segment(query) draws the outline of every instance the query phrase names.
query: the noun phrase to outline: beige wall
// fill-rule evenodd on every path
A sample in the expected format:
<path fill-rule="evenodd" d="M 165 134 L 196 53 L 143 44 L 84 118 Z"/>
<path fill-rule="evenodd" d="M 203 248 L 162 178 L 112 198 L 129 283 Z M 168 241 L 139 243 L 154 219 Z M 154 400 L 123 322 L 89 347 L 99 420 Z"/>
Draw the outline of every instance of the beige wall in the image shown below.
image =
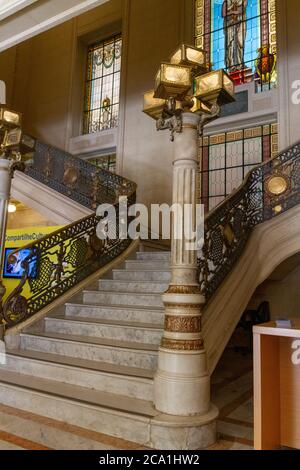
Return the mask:
<path fill-rule="evenodd" d="M 54 28 L 0 54 L 0 76 L 7 84 L 7 104 L 23 113 L 23 126 L 25 130 L 42 140 L 58 147 L 67 149 L 73 130 L 71 119 L 75 100 L 81 103 L 83 99 L 83 82 L 85 71 L 85 63 L 83 63 L 80 72 L 78 69 L 79 53 L 81 42 L 88 43 L 87 33 L 96 31 L 101 35 L 102 29 L 116 20 L 121 21 L 122 11 L 122 0 L 111 0 L 111 1 L 94 10 Z M 77 112 L 82 112 L 80 107 Z M 79 117 L 74 115 L 74 119 Z"/>
<path fill-rule="evenodd" d="M 23 205 L 18 205 L 17 212 L 8 214 L 8 229 L 20 229 L 28 227 L 41 226 L 53 226 L 56 224 L 49 220 L 48 220 L 40 214 L 32 209 Z"/>
<path fill-rule="evenodd" d="M 127 41 L 128 46 L 127 55 L 127 61 L 125 101 L 126 107 L 124 117 L 124 146 L 120 153 L 120 169 L 129 178 L 137 182 L 139 189 L 139 199 L 147 204 L 167 202 L 171 201 L 172 165 L 174 144 L 170 143 L 169 132 L 156 132 L 155 122 L 141 112 L 144 91 L 153 88 L 155 75 L 161 61 L 167 59 L 181 41 L 193 42 L 193 13 L 191 9 L 193 2 L 185 2 L 181 0 L 132 0 L 127 15 L 128 30 Z"/>
<path fill-rule="evenodd" d="M 0 78 L 7 82 L 7 104 L 23 113 L 25 130 L 43 141 L 75 153 L 81 153 L 111 147 L 117 144 L 118 172 L 136 181 L 139 187 L 139 200 L 146 203 L 171 201 L 171 179 L 173 147 L 169 140 L 168 132 L 156 133 L 155 122 L 141 113 L 143 92 L 153 87 L 154 76 L 160 62 L 168 57 L 181 40 L 193 41 L 193 0 L 110 0 L 109 2 L 79 17 L 69 21 L 0 54 Z M 86 137 L 80 137 L 80 124 L 82 113 L 86 49 L 88 43 L 121 30 L 124 38 L 121 95 L 121 121 L 117 136 L 115 131 Z"/>
<path fill-rule="evenodd" d="M 277 281 L 273 280 L 266 281 L 261 288 L 264 294 L 263 297 L 270 302 L 270 307 L 272 319 L 279 317 L 300 317 L 300 266 L 299 266 L 283 279 Z"/>

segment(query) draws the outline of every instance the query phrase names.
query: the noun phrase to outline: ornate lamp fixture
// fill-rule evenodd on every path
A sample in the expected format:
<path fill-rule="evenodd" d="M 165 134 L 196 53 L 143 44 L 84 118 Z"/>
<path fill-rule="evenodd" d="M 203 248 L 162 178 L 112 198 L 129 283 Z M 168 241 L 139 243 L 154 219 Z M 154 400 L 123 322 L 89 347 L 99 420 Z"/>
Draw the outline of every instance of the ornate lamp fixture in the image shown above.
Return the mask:
<path fill-rule="evenodd" d="M 144 101 L 143 112 L 150 116 L 152 118 L 156 120 L 160 118 L 161 118 L 162 115 L 165 108 L 166 103 L 166 99 L 155 98 L 154 95 L 154 90 L 150 90 L 150 91 L 144 93 Z"/>
<path fill-rule="evenodd" d="M 12 161 L 11 168 L 11 172 L 17 169 L 23 171 L 27 163 L 32 161 L 32 154 L 34 153 L 36 144 L 36 139 L 24 133 L 21 128 L 14 128 L 16 129 L 7 130 L 5 133 L 2 145 L 3 152 L 6 154 L 8 159 Z"/>
<path fill-rule="evenodd" d="M 2 129 L 6 129 L 11 128 L 20 127 L 22 122 L 22 118 L 20 113 L 10 110 L 5 106 L 4 105 L 0 105 L 0 128 Z"/>
<path fill-rule="evenodd" d="M 195 80 L 195 97 L 201 100 L 205 103 L 209 103 L 212 104 L 216 103 L 221 106 L 234 101 L 234 84 L 229 75 L 222 69 L 210 72 L 196 77 Z"/>
<path fill-rule="evenodd" d="M 166 99 L 173 98 L 179 100 L 183 100 L 185 96 L 190 89 L 192 85 L 192 69 L 190 66 L 178 65 L 163 62 L 160 67 L 156 75 L 155 84 L 155 91 L 154 96 L 155 98 Z"/>
<path fill-rule="evenodd" d="M 144 106 L 143 111 L 149 116 L 157 121 L 157 130 L 169 129 L 171 133 L 171 139 L 173 142 L 175 133 L 180 133 L 182 129 L 182 113 L 188 111 L 200 115 L 199 126 L 200 135 L 202 134 L 203 126 L 207 123 L 218 117 L 220 113 L 221 106 L 234 101 L 234 83 L 226 72 L 222 69 L 215 71 L 208 71 L 208 68 L 205 51 L 196 47 L 182 44 L 177 49 L 170 58 L 170 62 L 162 62 L 156 75 L 154 91 L 149 91 L 144 94 Z"/>
<path fill-rule="evenodd" d="M 169 288 L 163 295 L 165 310 L 165 324 L 164 333 L 159 351 L 158 366 L 154 382 L 154 400 L 156 409 L 163 413 L 180 417 L 178 423 L 181 427 L 188 426 L 192 416 L 194 428 L 204 428 L 203 433 L 209 428 L 209 443 L 213 444 L 215 437 L 215 427 L 213 423 L 217 416 L 217 411 L 210 401 L 210 377 L 206 368 L 207 358 L 201 328 L 201 320 L 202 310 L 205 300 L 202 294 L 197 276 L 197 244 L 191 249 L 187 233 L 196 233 L 195 217 L 185 216 L 185 204 L 192 208 L 196 215 L 196 196 L 197 190 L 196 186 L 198 167 L 198 138 L 203 132 L 204 125 L 219 117 L 221 106 L 234 100 L 234 84 L 224 70 L 209 71 L 205 50 L 182 44 L 170 58 L 170 62 L 163 62 L 156 75 L 155 89 L 144 94 L 144 112 L 156 121 L 157 130 L 169 129 L 171 133 L 171 140 L 175 142 L 173 169 L 173 207 L 180 207 L 183 213 L 174 219 L 179 227 L 178 232 L 183 235 L 181 240 L 174 234 L 178 227 L 173 223 L 171 246 L 171 282 Z M 202 447 L 200 441 L 194 449 Z M 175 139 L 177 133 L 181 135 Z"/>
<path fill-rule="evenodd" d="M 173 64 L 192 66 L 194 73 L 198 74 L 207 72 L 206 53 L 204 50 L 195 47 L 182 44 L 178 48 L 171 57 L 169 61 Z"/>

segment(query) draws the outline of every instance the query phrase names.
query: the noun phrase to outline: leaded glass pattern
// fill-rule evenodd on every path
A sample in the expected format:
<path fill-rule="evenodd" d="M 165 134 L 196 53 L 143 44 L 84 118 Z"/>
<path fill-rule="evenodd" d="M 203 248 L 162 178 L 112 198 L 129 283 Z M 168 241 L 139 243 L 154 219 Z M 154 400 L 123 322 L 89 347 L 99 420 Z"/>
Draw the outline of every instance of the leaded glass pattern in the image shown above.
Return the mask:
<path fill-rule="evenodd" d="M 196 46 L 204 48 L 208 54 L 212 69 L 225 68 L 237 85 L 255 80 L 256 86 L 256 91 L 261 91 L 275 86 L 277 77 L 276 68 L 276 0 L 195 0 L 195 42 Z"/>
<path fill-rule="evenodd" d="M 274 156 L 278 150 L 278 143 L 277 124 L 267 124 L 267 125 L 244 129 L 208 136 L 200 140 L 201 196 L 201 201 L 205 206 L 206 211 L 210 210 L 224 200 L 224 198 L 238 188 L 247 174 L 253 167 L 266 160 Z"/>
<path fill-rule="evenodd" d="M 119 111 L 120 81 L 122 40 L 121 36 L 117 35 L 109 39 L 93 45 L 89 47 L 88 51 L 86 81 L 83 128 L 83 134 L 89 134 L 112 128 L 117 127 L 118 123 Z"/>

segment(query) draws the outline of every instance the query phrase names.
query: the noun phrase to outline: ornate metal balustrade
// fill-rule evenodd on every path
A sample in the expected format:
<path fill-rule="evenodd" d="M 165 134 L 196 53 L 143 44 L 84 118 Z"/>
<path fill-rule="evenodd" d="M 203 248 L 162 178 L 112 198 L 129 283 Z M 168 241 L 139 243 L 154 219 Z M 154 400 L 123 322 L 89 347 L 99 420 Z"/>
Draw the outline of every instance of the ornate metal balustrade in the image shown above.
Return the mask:
<path fill-rule="evenodd" d="M 85 206 L 93 210 L 101 203 L 115 203 L 118 199 L 119 195 L 131 195 L 136 189 L 136 184 L 122 177 L 93 165 L 66 152 L 51 146 L 37 142 L 36 149 L 33 159 L 33 164 L 25 170 L 26 174 L 64 195 Z"/>
<path fill-rule="evenodd" d="M 270 219 L 299 204 L 300 200 L 300 143 L 289 148 L 272 159 L 256 167 L 250 171 L 240 188 L 227 198 L 223 202 L 207 215 L 205 222 L 205 228 L 204 243 L 201 255 L 198 261 L 199 269 L 199 274 L 201 289 L 207 300 L 211 298 L 239 258 L 254 227 L 259 224 Z"/>
<path fill-rule="evenodd" d="M 96 228 L 100 220 L 96 215 L 92 215 L 46 236 L 25 247 L 30 253 L 23 262 L 25 273 L 17 288 L 9 295 L 4 303 L 2 313 L 7 329 L 32 316 L 83 280 L 120 255 L 131 243 L 131 239 L 119 239 L 118 232 L 118 226 L 119 214 L 118 205 L 115 205 L 116 213 L 116 225 L 115 229 L 110 223 L 110 228 L 116 231 L 116 239 L 101 240 L 97 237 Z M 8 263 L 12 266 L 19 263 L 20 250 L 16 250 L 9 256 Z M 135 203 L 135 193 L 127 200 L 129 205 Z"/>
<path fill-rule="evenodd" d="M 110 223 L 109 228 L 114 230 L 116 237 L 102 241 L 97 237 L 96 230 L 100 218 L 94 214 L 63 228 L 11 253 L 8 260 L 11 270 L 15 265 L 24 267 L 24 275 L 16 289 L 8 296 L 3 305 L 0 314 L 0 320 L 2 315 L 7 329 L 23 321 L 32 316 L 92 274 L 120 255 L 131 243 L 130 239 L 119 238 L 119 196 L 126 196 L 128 200 L 128 207 L 135 203 L 136 191 L 135 183 L 93 165 L 56 148 L 38 142 L 32 165 L 24 170 L 28 175 L 85 206 L 95 210 L 99 204 L 109 203 L 114 205 L 116 212 L 116 228 Z M 21 261 L 21 253 L 25 249 L 29 254 L 25 260 Z"/>
<path fill-rule="evenodd" d="M 207 300 L 211 298 L 241 255 L 254 227 L 263 222 L 277 216 L 300 203 L 300 143 L 289 148 L 272 159 L 252 169 L 241 186 L 206 216 L 204 243 L 198 262 L 200 284 L 202 292 Z M 91 274 L 115 258 L 130 244 L 130 240 L 110 239 L 103 242 L 96 237 L 96 227 L 100 220 L 95 214 L 43 238 L 24 248 L 30 249 L 30 254 L 24 262 L 26 274 L 16 289 L 6 300 L 3 307 L 3 315 L 8 327 L 12 326 L 33 315 Z M 94 201 L 109 202 L 116 200 L 116 195 L 123 194 L 128 195 L 128 207 L 135 202 L 135 184 L 109 173 L 109 181 L 106 186 L 104 177 L 108 172 L 100 170 L 101 181 L 97 197 L 90 200 L 89 207 L 93 207 Z M 43 171 L 43 176 L 36 179 L 46 182 L 50 175 L 43 167 L 41 162 L 35 164 L 28 173 Z M 49 154 L 49 148 L 39 143 L 36 159 Z M 18 250 L 10 256 L 16 258 L 9 260 L 13 263 L 17 262 Z M 62 168 L 67 171 L 68 153 Z M 115 205 L 118 222 L 118 204 Z M 59 183 L 53 178 L 53 185 Z M 84 196 L 88 200 L 88 190 Z"/>

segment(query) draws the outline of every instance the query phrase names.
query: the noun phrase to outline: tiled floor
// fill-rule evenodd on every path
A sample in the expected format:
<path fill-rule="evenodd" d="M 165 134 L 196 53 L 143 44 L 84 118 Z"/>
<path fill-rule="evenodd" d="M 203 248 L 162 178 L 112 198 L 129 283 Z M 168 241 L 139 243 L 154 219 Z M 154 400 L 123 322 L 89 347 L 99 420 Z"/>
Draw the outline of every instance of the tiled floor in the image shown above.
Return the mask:
<path fill-rule="evenodd" d="M 251 354 L 243 355 L 230 350 L 226 350 L 212 378 L 212 388 L 213 402 L 218 406 L 220 413 L 218 424 L 219 442 L 213 447 L 216 449 L 240 449 L 248 450 L 253 448 L 253 387 L 252 364 L 252 358 Z"/>
<path fill-rule="evenodd" d="M 12 450 L 29 449 L 36 450 L 67 449 L 90 450 L 110 450 L 114 449 L 125 450 L 141 449 L 140 445 L 67 424 L 51 419 L 6 406 L 0 405 L 0 450 Z M 213 401 L 218 407 L 220 411 L 220 418 L 218 423 L 219 441 L 211 449 L 218 450 L 251 449 L 253 445 L 252 365 L 252 359 L 250 355 L 245 356 L 226 350 L 212 378 L 212 385 Z"/>

